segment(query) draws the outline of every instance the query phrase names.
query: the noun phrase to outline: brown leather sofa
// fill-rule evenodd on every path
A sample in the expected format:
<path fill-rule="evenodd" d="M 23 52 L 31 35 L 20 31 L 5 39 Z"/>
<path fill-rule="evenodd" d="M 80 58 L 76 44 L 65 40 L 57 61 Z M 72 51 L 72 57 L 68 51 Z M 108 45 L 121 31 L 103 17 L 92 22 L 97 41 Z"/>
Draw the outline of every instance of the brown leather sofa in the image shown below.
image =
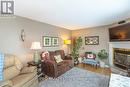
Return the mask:
<path fill-rule="evenodd" d="M 55 78 L 63 74 L 67 71 L 74 67 L 74 63 L 72 59 L 73 58 L 69 56 L 65 56 L 64 50 L 58 50 L 54 51 L 50 51 L 49 54 L 43 57 L 41 55 L 42 61 L 42 68 L 43 74 L 44 72 L 47 76 Z M 61 58 L 64 60 L 62 62 L 56 63 L 54 56 L 56 55 L 61 55 Z"/>

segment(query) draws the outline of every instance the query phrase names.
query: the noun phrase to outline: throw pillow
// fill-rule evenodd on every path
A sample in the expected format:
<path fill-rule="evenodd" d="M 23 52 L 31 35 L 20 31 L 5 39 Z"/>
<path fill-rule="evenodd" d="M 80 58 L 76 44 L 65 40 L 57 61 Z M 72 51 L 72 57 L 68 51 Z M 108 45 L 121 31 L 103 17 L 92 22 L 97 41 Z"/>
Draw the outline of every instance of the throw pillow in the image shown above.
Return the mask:
<path fill-rule="evenodd" d="M 89 54 L 88 53 L 87 58 L 94 58 L 94 54 Z"/>
<path fill-rule="evenodd" d="M 18 70 L 21 70 L 23 67 L 23 65 L 17 57 L 15 57 L 15 64 Z"/>
<path fill-rule="evenodd" d="M 54 56 L 56 63 L 62 62 L 63 60 L 61 57 L 61 55 L 57 55 L 55 56 Z"/>

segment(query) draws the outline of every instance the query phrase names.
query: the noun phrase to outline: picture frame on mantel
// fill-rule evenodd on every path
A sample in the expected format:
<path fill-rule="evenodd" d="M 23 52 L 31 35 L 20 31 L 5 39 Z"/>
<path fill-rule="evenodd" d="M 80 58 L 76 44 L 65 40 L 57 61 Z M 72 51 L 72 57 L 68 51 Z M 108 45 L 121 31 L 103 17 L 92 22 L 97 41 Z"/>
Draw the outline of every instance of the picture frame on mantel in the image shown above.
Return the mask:
<path fill-rule="evenodd" d="M 99 45 L 99 36 L 88 36 L 86 37 L 85 38 L 85 45 Z"/>
<path fill-rule="evenodd" d="M 42 43 L 43 47 L 51 47 L 51 37 L 49 36 L 42 36 Z"/>
<path fill-rule="evenodd" d="M 51 42 L 52 42 L 52 46 L 59 46 L 59 37 L 52 37 Z"/>

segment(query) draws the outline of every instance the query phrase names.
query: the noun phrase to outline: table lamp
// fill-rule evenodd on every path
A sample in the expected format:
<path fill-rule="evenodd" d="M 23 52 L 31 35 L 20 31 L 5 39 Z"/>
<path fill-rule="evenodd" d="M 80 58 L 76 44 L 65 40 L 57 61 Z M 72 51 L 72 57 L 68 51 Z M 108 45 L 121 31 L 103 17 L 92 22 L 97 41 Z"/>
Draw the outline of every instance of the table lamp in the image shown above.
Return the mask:
<path fill-rule="evenodd" d="M 71 40 L 64 40 L 64 44 L 69 45 L 71 44 Z M 68 47 L 68 54 L 70 54 L 70 47 Z"/>
<path fill-rule="evenodd" d="M 64 40 L 64 44 L 69 44 L 67 45 L 71 44 L 71 40 Z"/>
<path fill-rule="evenodd" d="M 38 63 L 40 59 L 39 56 L 38 50 L 42 49 L 41 48 L 40 42 L 32 42 L 31 49 L 34 50 L 34 54 L 33 59 L 34 57 L 34 62 Z"/>

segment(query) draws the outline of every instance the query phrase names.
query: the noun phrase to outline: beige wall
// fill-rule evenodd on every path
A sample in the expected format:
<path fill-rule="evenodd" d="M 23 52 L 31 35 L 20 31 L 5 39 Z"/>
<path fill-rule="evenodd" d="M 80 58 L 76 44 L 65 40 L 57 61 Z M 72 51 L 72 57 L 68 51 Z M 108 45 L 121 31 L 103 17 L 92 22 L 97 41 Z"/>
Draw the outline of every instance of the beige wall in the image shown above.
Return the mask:
<path fill-rule="evenodd" d="M 43 47 L 42 50 L 49 50 L 64 49 L 67 53 L 67 46 L 63 44 L 63 40 L 66 39 L 70 39 L 71 37 L 71 31 L 69 30 L 58 27 L 43 23 L 35 21 L 21 17 L 15 16 L 17 17 L 11 18 L 0 18 L 0 51 L 4 52 L 5 53 L 11 53 L 16 55 L 20 57 L 20 58 L 25 64 L 28 60 L 29 62 L 32 58 L 32 51 L 30 49 L 31 43 L 34 41 L 41 41 L 41 37 L 44 36 L 49 36 L 60 37 L 60 46 L 56 47 Z M 25 42 L 22 42 L 20 38 L 20 34 L 22 29 L 24 29 L 26 34 L 26 38 Z"/>
<path fill-rule="evenodd" d="M 109 36 L 108 30 L 109 26 L 103 26 L 99 27 L 91 28 L 76 30 L 72 31 L 72 37 L 77 37 L 81 36 L 83 39 L 83 45 L 81 49 L 80 48 L 80 53 L 83 53 L 87 51 L 91 51 L 96 53 L 100 50 L 102 49 L 106 49 L 108 52 L 108 48 Z M 99 45 L 85 45 L 85 36 L 99 36 Z"/>

